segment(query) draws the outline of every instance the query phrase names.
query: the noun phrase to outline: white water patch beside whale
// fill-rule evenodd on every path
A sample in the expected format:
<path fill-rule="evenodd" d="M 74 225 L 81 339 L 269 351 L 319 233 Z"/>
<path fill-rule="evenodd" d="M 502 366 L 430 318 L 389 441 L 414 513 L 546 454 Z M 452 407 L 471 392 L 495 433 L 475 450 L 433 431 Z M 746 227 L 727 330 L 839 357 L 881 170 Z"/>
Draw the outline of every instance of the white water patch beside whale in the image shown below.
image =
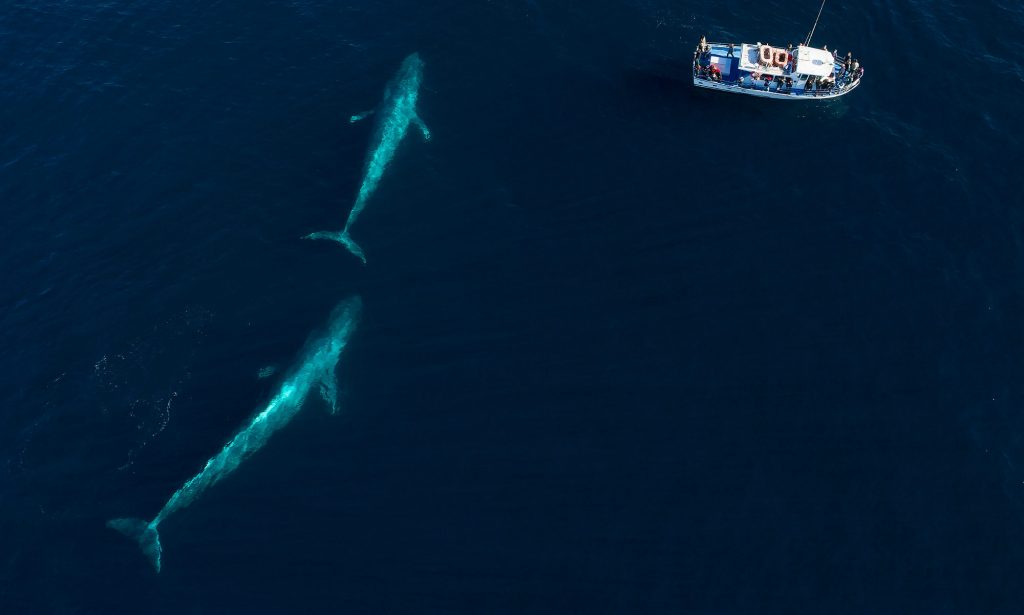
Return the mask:
<path fill-rule="evenodd" d="M 135 433 L 134 442 L 125 454 L 125 459 L 117 468 L 120 472 L 131 468 L 142 452 L 162 434 L 171 421 L 173 409 L 187 389 L 192 378 L 191 365 L 213 315 L 203 308 L 188 308 L 181 313 L 152 325 L 151 330 L 132 338 L 126 343 L 112 348 L 93 364 L 90 377 L 91 391 L 87 391 L 87 397 L 93 397 L 102 415 L 121 424 Z"/>

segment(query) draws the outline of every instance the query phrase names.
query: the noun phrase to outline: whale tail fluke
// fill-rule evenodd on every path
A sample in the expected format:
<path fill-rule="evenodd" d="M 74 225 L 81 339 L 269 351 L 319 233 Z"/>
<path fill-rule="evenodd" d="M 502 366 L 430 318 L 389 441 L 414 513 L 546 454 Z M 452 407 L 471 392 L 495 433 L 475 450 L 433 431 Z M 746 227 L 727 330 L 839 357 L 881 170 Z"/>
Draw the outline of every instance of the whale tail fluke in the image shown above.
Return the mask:
<path fill-rule="evenodd" d="M 106 525 L 110 528 L 116 530 L 124 535 L 137 541 L 145 556 L 150 560 L 156 571 L 160 573 L 162 549 L 156 527 L 144 520 L 131 518 L 121 518 L 108 521 Z"/>
<path fill-rule="evenodd" d="M 309 239 L 321 239 L 332 240 L 340 243 L 354 255 L 361 260 L 363 264 L 366 264 L 366 258 L 364 253 L 360 246 L 352 239 L 347 231 L 334 232 L 324 231 L 311 233 L 304 238 Z"/>

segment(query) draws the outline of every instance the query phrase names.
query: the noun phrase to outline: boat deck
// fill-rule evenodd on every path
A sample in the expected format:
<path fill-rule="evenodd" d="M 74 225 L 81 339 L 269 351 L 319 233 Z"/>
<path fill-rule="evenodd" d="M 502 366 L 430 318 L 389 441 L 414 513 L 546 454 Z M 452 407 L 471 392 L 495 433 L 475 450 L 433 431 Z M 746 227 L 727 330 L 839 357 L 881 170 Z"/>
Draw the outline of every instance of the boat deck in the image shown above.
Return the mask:
<path fill-rule="evenodd" d="M 775 67 L 757 72 L 760 78 L 754 81 L 751 76 L 755 72 L 742 69 L 740 57 L 744 50 L 755 46 L 740 44 L 734 44 L 733 56 L 729 56 L 729 45 L 724 43 L 709 43 L 710 51 L 695 58 L 693 73 L 694 85 L 702 88 L 727 91 L 762 97 L 785 99 L 817 99 L 834 98 L 848 93 L 860 85 L 860 80 L 845 76 L 836 77 L 834 86 L 826 89 L 813 86 L 809 89 L 805 88 L 806 82 L 797 72 Z M 720 71 L 721 79 L 714 79 L 704 73 L 705 67 L 715 67 Z M 843 66 L 841 62 L 835 61 L 832 74 L 838 76 L 843 74 Z M 765 85 L 764 76 L 770 76 L 771 80 Z M 786 85 L 787 78 L 793 82 L 791 86 Z"/>

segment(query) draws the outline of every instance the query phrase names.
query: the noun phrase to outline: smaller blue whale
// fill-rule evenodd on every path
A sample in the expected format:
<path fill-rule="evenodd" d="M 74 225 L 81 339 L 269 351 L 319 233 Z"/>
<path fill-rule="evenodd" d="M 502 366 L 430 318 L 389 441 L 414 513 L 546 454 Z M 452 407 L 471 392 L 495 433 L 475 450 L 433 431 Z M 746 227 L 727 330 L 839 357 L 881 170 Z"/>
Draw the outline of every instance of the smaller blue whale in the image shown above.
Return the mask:
<path fill-rule="evenodd" d="M 349 231 L 375 190 L 411 123 L 416 126 L 427 141 L 431 138 L 431 133 L 416 111 L 417 98 L 422 79 L 423 63 L 417 52 L 405 58 L 398 72 L 386 86 L 383 99 L 376 110 L 352 116 L 349 122 L 356 122 L 376 112 L 377 120 L 372 146 L 368 151 L 364 166 L 364 176 L 358 195 L 342 230 L 316 232 L 306 236 L 307 239 L 327 239 L 339 242 L 365 264 L 366 260 L 363 250 L 350 236 Z"/>

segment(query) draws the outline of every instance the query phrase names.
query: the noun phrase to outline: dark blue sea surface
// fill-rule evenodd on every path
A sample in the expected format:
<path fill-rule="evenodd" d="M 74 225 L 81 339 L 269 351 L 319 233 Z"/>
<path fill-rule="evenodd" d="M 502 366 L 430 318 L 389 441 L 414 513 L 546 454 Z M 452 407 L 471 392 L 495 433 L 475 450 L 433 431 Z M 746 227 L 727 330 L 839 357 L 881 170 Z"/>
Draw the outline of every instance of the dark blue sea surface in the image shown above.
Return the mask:
<path fill-rule="evenodd" d="M 901 0 L 827 3 L 813 42 L 856 54 L 867 69 L 862 87 L 833 102 L 778 102 L 692 90 L 688 69 L 697 39 L 800 42 L 817 14 L 817 1 L 607 0 L 376 1 L 10 0 L 0 9 L 0 613 L 1024 613 L 1024 128 L 1024 5 L 1012 0 Z M 171 495 L 265 405 L 339 300 L 362 296 L 363 317 L 337 368 L 341 411 L 334 417 L 317 397 L 237 471 L 160 525 L 164 569 L 157 575 L 134 543 L 104 526 L 113 517 L 153 518 Z M 426 63 L 418 107 L 434 138 L 408 133 L 352 234 L 367 253 L 366 267 L 335 243 L 301 240 L 312 231 L 340 229 L 359 188 L 374 120 L 350 124 L 348 116 L 373 107 L 404 58 L 415 51 Z"/>

